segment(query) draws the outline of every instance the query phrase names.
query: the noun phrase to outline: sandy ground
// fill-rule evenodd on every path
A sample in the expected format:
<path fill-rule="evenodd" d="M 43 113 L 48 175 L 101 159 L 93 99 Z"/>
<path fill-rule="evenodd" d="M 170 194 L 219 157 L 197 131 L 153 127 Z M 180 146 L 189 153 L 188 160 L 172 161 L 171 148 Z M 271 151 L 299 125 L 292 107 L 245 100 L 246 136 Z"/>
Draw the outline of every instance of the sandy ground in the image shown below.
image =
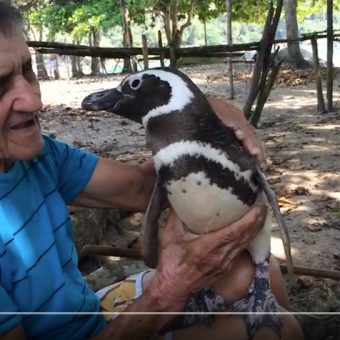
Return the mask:
<path fill-rule="evenodd" d="M 340 115 L 340 93 L 339 88 L 340 80 L 336 79 L 334 89 L 335 113 L 318 114 L 316 110 L 315 86 L 313 82 L 298 86 L 277 86 L 272 92 L 268 101 L 258 130 L 266 149 L 269 166 L 267 176 L 282 204 L 282 210 L 291 233 L 293 254 L 296 264 L 331 269 L 340 269 L 340 250 L 337 246 L 340 236 Z M 125 119 L 120 118 L 110 113 L 99 112 L 95 113 L 79 110 L 81 101 L 85 95 L 94 91 L 116 86 L 123 76 L 116 77 L 67 81 L 47 81 L 41 83 L 43 99 L 45 105 L 42 120 L 44 131 L 54 135 L 63 140 L 100 153 L 124 160 L 134 160 L 149 154 L 144 146 L 144 131 L 142 127 Z M 225 75 L 225 64 L 216 64 L 203 67 L 187 67 L 183 69 L 205 93 L 214 94 L 228 99 L 228 83 Z M 245 80 L 237 80 L 235 84 L 235 105 L 241 106 L 247 93 L 249 83 Z M 274 251 L 279 257 L 281 251 L 274 240 Z M 274 236 L 278 235 L 274 228 Z"/>
<path fill-rule="evenodd" d="M 316 98 L 315 83 L 298 75 L 294 78 L 283 80 L 273 89 L 264 111 L 258 131 L 265 146 L 268 158 L 268 170 L 266 174 L 279 199 L 284 217 L 290 231 L 294 261 L 296 265 L 340 271 L 340 147 L 340 77 L 335 77 L 334 88 L 334 113 L 319 114 L 316 109 Z M 126 161 L 141 161 L 149 154 L 144 145 L 144 132 L 142 127 L 129 121 L 104 112 L 86 112 L 79 109 L 81 101 L 85 96 L 93 91 L 105 89 L 118 85 L 122 76 L 77 80 L 43 81 L 41 85 L 45 107 L 42 114 L 42 124 L 44 131 L 61 139 L 104 155 L 110 156 Z M 224 74 L 227 70 L 225 63 L 182 68 L 205 93 L 228 98 L 228 81 Z M 236 71 L 235 92 L 235 104 L 241 108 L 249 88 L 249 81 L 243 72 L 252 70 L 248 65 L 243 71 Z M 272 243 L 273 253 L 281 259 L 283 255 L 279 232 L 274 225 Z M 315 293 L 311 290 L 318 286 L 318 282 L 308 278 L 300 278 L 300 283 L 305 295 Z M 306 304 L 307 308 L 327 310 L 329 306 L 322 307 L 315 301 Z M 327 281 L 327 288 L 334 287 L 335 281 Z M 334 298 L 328 294 L 323 300 Z"/>

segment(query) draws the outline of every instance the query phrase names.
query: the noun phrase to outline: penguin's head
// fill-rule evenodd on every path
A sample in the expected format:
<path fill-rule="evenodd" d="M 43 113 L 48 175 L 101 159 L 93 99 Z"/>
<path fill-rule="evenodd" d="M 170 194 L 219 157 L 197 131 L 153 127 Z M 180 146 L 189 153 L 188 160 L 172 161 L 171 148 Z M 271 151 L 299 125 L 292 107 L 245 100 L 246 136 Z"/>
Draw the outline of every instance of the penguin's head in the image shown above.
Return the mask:
<path fill-rule="evenodd" d="M 143 124 L 146 128 L 148 120 L 152 117 L 177 111 L 182 109 L 193 101 L 194 97 L 194 92 L 199 91 L 189 78 L 179 71 L 168 68 L 157 68 L 135 73 L 125 78 L 117 88 L 102 91 L 91 94 L 85 97 L 82 102 L 82 109 L 94 111 L 103 110 L 111 112 Z"/>

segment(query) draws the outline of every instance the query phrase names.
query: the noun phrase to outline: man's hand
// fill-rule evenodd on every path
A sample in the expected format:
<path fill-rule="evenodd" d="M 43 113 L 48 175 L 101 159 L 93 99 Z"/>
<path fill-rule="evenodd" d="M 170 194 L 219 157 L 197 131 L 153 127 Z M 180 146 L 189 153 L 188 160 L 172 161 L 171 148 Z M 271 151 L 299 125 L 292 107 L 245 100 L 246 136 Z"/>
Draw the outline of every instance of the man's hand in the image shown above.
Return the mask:
<path fill-rule="evenodd" d="M 160 252 L 159 263 L 154 276 L 148 288 L 148 293 L 158 300 L 160 310 L 172 310 L 177 311 L 184 307 L 189 295 L 209 286 L 216 280 L 216 278 L 227 270 L 231 268 L 234 259 L 247 247 L 249 243 L 256 235 L 262 227 L 264 223 L 267 209 L 263 206 L 255 206 L 245 215 L 240 219 L 228 226 L 218 230 L 201 235 L 195 235 L 185 231 L 182 223 L 177 216 L 173 213 L 169 217 L 166 227 L 162 228 L 160 232 Z"/>
<path fill-rule="evenodd" d="M 263 146 L 257 136 L 255 128 L 247 121 L 242 111 L 232 104 L 225 101 L 219 98 L 215 97 L 208 97 L 208 100 L 211 105 L 216 113 L 225 125 L 233 129 L 238 139 L 241 140 L 244 145 L 252 155 L 256 156 L 261 168 L 265 170 L 266 164 L 266 158 Z"/>

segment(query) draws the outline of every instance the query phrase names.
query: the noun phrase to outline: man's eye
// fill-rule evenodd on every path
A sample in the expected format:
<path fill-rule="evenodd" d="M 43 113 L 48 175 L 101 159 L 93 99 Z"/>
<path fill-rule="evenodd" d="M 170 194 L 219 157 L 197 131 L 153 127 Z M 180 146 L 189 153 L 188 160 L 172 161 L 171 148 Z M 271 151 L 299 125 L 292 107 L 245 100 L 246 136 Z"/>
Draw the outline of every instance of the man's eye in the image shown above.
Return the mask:
<path fill-rule="evenodd" d="M 30 82 L 36 79 L 34 71 L 32 69 L 29 69 L 25 70 L 23 74 L 26 80 Z"/>
<path fill-rule="evenodd" d="M 34 82 L 36 79 L 36 77 L 32 67 L 32 63 L 31 60 L 28 60 L 27 62 L 23 64 L 22 71 L 22 73 L 25 78 L 28 82 Z"/>
<path fill-rule="evenodd" d="M 2 77 L 4 78 L 0 78 L 0 96 L 2 96 L 6 91 L 9 80 L 8 77 Z"/>

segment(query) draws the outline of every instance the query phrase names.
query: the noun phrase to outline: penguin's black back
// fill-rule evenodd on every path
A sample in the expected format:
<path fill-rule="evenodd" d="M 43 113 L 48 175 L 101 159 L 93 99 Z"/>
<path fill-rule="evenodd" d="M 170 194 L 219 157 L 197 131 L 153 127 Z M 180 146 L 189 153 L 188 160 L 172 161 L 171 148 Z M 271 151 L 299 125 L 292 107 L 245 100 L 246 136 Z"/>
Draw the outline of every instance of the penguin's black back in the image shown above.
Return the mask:
<path fill-rule="evenodd" d="M 255 166 L 254 161 L 249 153 L 240 142 L 235 135 L 234 131 L 230 128 L 224 125 L 209 106 L 205 114 L 200 115 L 195 107 L 191 107 L 190 110 L 195 110 L 196 114 L 192 114 L 180 112 L 173 112 L 167 115 L 157 116 L 149 120 L 147 131 L 148 137 L 153 154 L 155 154 L 164 147 L 172 143 L 184 141 L 188 141 L 199 142 L 208 144 L 217 149 L 228 154 L 228 158 L 234 162 L 239 164 L 241 170 L 252 169 L 255 171 Z"/>

